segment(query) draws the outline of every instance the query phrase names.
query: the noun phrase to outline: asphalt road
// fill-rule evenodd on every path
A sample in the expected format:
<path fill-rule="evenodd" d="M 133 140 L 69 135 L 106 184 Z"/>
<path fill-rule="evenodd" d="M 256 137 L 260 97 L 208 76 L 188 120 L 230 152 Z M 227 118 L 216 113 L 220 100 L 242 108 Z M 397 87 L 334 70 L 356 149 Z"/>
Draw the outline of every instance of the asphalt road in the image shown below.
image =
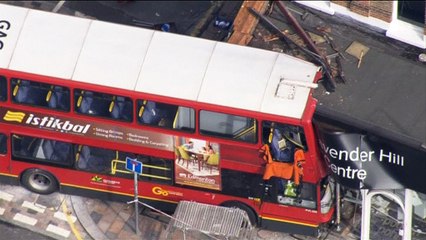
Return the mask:
<path fill-rule="evenodd" d="M 1 234 L 0 239 L 21 240 L 28 240 L 32 239 L 37 240 L 53 240 L 55 239 L 46 236 L 15 225 L 5 222 L 0 219 L 0 232 Z"/>

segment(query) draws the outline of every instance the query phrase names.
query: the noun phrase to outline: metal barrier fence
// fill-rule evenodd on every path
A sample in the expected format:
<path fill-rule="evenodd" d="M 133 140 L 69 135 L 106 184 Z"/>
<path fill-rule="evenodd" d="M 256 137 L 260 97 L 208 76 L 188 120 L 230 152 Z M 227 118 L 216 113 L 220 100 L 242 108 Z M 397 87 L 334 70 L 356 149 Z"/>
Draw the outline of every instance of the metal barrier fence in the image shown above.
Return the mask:
<path fill-rule="evenodd" d="M 238 208 L 234 208 L 218 206 L 194 202 L 188 201 L 180 201 L 174 213 L 173 217 L 169 223 L 167 232 L 173 232 L 173 230 L 178 229 L 182 230 L 185 239 L 185 233 L 189 231 L 197 231 L 205 234 L 214 239 L 252 239 L 253 237 L 254 228 L 251 224 L 247 214 L 245 211 Z"/>

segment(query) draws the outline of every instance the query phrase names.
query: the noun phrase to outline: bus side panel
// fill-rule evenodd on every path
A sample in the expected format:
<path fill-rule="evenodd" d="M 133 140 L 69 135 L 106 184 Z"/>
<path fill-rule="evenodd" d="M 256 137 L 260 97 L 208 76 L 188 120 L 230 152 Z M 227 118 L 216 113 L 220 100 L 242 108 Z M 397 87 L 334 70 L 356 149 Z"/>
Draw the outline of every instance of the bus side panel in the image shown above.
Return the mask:
<path fill-rule="evenodd" d="M 83 188 L 75 186 L 67 185 L 61 185 L 61 192 L 67 194 L 104 200 L 122 202 L 128 202 L 134 200 L 134 196 L 121 194 L 116 194 L 111 192 L 98 190 L 88 189 Z M 163 201 L 144 197 L 140 197 L 138 200 L 149 205 L 155 208 L 160 209 L 165 212 L 169 212 L 170 213 L 174 211 L 177 207 L 177 203 Z"/>
<path fill-rule="evenodd" d="M 5 127 L 0 124 L 0 136 L 1 138 L 0 143 L 1 145 L 0 150 L 1 148 L 0 155 L 0 182 L 3 183 L 11 185 L 19 185 L 19 181 L 16 175 L 11 174 L 10 170 L 11 168 L 11 152 L 10 135 L 6 127 Z"/>

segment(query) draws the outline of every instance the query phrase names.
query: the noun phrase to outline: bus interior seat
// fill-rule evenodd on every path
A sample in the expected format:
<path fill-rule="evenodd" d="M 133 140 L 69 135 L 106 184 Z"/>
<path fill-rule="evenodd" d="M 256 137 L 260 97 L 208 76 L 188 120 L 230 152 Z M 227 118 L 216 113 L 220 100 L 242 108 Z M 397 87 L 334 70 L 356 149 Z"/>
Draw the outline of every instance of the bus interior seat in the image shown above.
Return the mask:
<path fill-rule="evenodd" d="M 81 149 L 79 158 L 77 164 L 78 169 L 83 169 L 96 172 L 103 173 L 110 167 L 109 161 L 115 157 L 108 158 L 105 156 L 98 156 L 87 146 L 83 146 Z M 94 148 L 95 152 L 99 150 L 100 149 Z"/>
<path fill-rule="evenodd" d="M 18 81 L 17 85 L 15 87 L 14 94 L 13 93 L 14 99 L 15 101 L 19 103 L 31 103 L 30 94 L 30 86 L 29 88 L 30 82 L 25 80 L 20 80 L 22 81 Z"/>
<path fill-rule="evenodd" d="M 67 92 L 64 92 L 63 88 L 58 86 L 55 86 L 52 91 L 51 89 L 51 94 L 50 98 L 46 99 L 48 103 L 48 107 L 51 108 L 55 109 L 68 110 L 69 108 L 67 102 L 68 98 L 69 99 L 66 93 Z"/>
<path fill-rule="evenodd" d="M 80 98 L 77 101 L 78 112 L 80 113 L 92 115 L 102 116 L 106 117 L 109 113 L 109 104 L 111 104 L 107 101 L 102 100 L 98 98 L 95 98 L 94 93 L 89 91 L 85 91 L 81 96 L 81 101 Z"/>
<path fill-rule="evenodd" d="M 159 110 L 156 106 L 156 103 L 151 101 L 148 101 L 145 106 L 145 108 L 140 118 L 140 122 L 147 124 L 153 125 L 157 125 L 160 119 L 160 114 Z"/>
<path fill-rule="evenodd" d="M 48 160 L 58 162 L 66 162 L 68 158 L 71 148 L 71 144 L 56 141 L 52 140 L 44 140 L 42 144 L 42 148 L 44 156 L 45 159 Z"/>
<path fill-rule="evenodd" d="M 293 158 L 294 152 L 294 147 L 292 143 L 284 138 L 283 137 L 279 130 L 280 129 L 274 129 L 273 132 L 272 140 L 270 145 L 272 157 L 276 160 L 280 162 L 293 162 L 294 160 L 294 156 Z M 282 144 L 285 143 L 285 146 L 281 146 L 279 145 L 284 145 Z"/>
<path fill-rule="evenodd" d="M 131 102 L 125 100 L 125 98 L 120 96 L 117 96 L 114 102 L 114 105 L 110 113 L 111 117 L 115 119 L 121 119 L 125 120 L 130 121 L 132 117 L 132 107 Z"/>
<path fill-rule="evenodd" d="M 77 161 L 77 167 L 80 169 L 86 169 L 88 167 L 88 163 L 90 156 L 90 148 L 87 146 L 82 146 L 81 150 L 80 151 L 79 157 Z"/>
<path fill-rule="evenodd" d="M 94 98 L 93 100 L 93 93 L 88 91 L 87 91 L 83 93 L 82 94 L 78 99 L 78 101 L 81 101 L 80 103 L 78 102 L 76 103 L 80 105 L 77 106 L 79 112 L 85 114 L 90 114 L 90 112 Z M 81 100 L 80 99 L 81 97 Z"/>

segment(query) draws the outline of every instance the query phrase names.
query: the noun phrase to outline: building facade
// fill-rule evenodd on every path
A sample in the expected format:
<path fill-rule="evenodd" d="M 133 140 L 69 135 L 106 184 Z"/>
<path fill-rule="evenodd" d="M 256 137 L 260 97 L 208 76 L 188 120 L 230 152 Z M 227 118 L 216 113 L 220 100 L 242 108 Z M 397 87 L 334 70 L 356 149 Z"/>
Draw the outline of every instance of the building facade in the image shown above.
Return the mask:
<path fill-rule="evenodd" d="M 426 13 L 425 0 L 416 1 L 400 0 L 388 1 L 366 0 L 346 0 L 340 1 L 336 0 L 322 1 L 295 1 L 305 6 L 333 15 L 345 15 L 355 20 L 381 29 L 385 31 L 386 36 L 426 50 Z"/>

